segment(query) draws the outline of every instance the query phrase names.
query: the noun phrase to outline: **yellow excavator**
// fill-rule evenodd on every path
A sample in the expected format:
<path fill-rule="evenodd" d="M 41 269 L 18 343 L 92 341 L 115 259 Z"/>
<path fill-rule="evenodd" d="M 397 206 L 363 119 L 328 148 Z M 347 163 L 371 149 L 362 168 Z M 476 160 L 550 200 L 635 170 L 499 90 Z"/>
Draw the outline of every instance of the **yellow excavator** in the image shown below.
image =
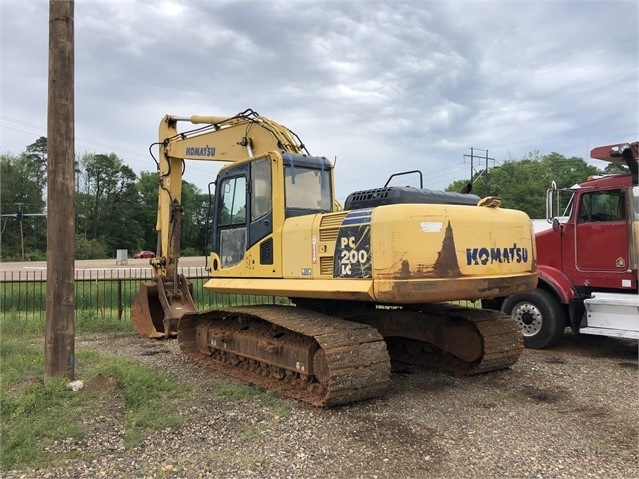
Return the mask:
<path fill-rule="evenodd" d="M 158 255 L 151 260 L 155 280 L 143 282 L 130 311 L 135 328 L 145 338 L 167 338 L 177 336 L 182 352 L 205 366 L 315 406 L 333 406 L 382 395 L 390 382 L 391 363 L 441 367 L 455 373 L 472 374 L 512 366 L 523 351 L 522 333 L 509 316 L 496 311 L 451 305 L 452 301 L 508 296 L 534 289 L 537 283 L 535 251 L 531 222 L 524 212 L 499 208 L 499 199 L 424 189 L 420 171 L 393 174 L 384 187 L 351 193 L 341 208 L 334 194 L 333 165 L 324 157 L 311 156 L 297 134 L 249 109 L 232 117 L 194 116 L 185 118 L 168 115 L 162 119 L 159 131 Z M 178 270 L 180 251 L 181 185 L 186 160 L 225 161 L 216 178 L 212 219 L 212 245 L 207 268 L 211 276 L 204 288 L 219 293 L 235 293 L 281 297 L 287 305 L 255 305 L 195 311 L 191 284 Z M 390 186 L 394 176 L 419 175 L 420 187 Z M 178 123 L 190 124 L 189 130 L 178 132 Z"/>

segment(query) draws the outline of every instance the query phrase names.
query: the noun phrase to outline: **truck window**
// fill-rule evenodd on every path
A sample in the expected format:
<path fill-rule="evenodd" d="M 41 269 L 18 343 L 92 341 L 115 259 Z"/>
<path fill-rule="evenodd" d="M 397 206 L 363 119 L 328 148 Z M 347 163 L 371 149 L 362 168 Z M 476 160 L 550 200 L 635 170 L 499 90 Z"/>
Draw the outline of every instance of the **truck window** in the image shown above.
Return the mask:
<path fill-rule="evenodd" d="M 594 222 L 621 221 L 625 219 L 625 200 L 623 190 L 611 190 L 607 191 L 601 191 L 583 194 L 581 198 L 580 204 L 579 223 Z"/>

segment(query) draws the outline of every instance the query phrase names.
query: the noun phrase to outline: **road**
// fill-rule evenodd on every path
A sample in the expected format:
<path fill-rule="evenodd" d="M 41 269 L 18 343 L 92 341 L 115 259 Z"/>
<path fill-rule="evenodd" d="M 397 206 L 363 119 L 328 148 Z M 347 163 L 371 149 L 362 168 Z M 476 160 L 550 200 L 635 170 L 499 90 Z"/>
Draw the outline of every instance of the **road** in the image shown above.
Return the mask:
<path fill-rule="evenodd" d="M 152 270 L 148 259 L 128 259 L 126 264 L 117 264 L 115 259 L 105 259 L 101 260 L 75 260 L 75 270 L 76 278 L 86 279 L 91 278 L 144 278 L 152 276 Z M 35 262 L 10 262 L 0 263 L 0 281 L 21 281 L 46 279 L 47 261 L 37 261 Z M 197 257 L 188 257 L 180 258 L 179 270 L 189 277 L 207 274 L 204 269 L 206 257 L 201 256 Z"/>

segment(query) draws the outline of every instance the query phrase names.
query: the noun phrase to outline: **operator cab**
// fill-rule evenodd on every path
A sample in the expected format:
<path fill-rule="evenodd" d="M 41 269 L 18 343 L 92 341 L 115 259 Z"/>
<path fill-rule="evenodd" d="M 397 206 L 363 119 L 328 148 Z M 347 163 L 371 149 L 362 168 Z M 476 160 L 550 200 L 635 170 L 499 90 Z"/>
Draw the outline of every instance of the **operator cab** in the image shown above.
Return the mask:
<path fill-rule="evenodd" d="M 223 268 L 234 266 L 240 263 L 248 249 L 260 242 L 260 264 L 273 264 L 273 243 L 272 238 L 262 241 L 273 233 L 274 214 L 284 219 L 311 214 L 331 212 L 333 208 L 333 193 L 332 166 L 326 158 L 287 153 L 278 154 L 270 153 L 263 157 L 235 163 L 223 168 L 218 174 L 213 219 L 213 238 L 212 251 L 219 255 Z M 284 198 L 281 192 L 283 186 Z"/>

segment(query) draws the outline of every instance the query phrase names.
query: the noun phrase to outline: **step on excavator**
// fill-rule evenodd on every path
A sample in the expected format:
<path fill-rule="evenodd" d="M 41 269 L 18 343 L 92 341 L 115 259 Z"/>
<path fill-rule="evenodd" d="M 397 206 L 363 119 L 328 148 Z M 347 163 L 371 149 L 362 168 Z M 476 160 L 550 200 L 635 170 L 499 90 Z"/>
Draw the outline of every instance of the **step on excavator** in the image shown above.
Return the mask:
<path fill-rule="evenodd" d="M 143 282 L 130 310 L 137 333 L 147 338 L 178 338 L 182 353 L 206 367 L 317 407 L 334 406 L 381 396 L 389 385 L 392 364 L 438 367 L 456 374 L 474 374 L 513 366 L 523 350 L 522 334 L 516 323 L 503 312 L 454 305 L 450 302 L 512 295 L 534 289 L 537 281 L 532 223 L 524 212 L 499 208 L 499 199 L 424 189 L 420 171 L 395 173 L 383 187 L 351 193 L 342 207 L 334 196 L 333 164 L 324 157 L 312 156 L 295 132 L 249 109 L 232 117 L 165 115 L 159 127 L 157 255 L 150 260 L 155 279 Z M 277 304 L 225 307 L 197 312 L 192 298 L 193 286 L 179 271 L 182 174 L 187 160 L 225 162 L 216 178 L 211 230 L 212 244 L 206 267 L 211 277 L 203 287 L 215 293 L 236 293 L 283 298 L 286 305 Z M 389 185 L 402 175 L 419 175 L 419 187 Z M 188 124 L 190 129 L 178 132 L 178 124 Z"/>

